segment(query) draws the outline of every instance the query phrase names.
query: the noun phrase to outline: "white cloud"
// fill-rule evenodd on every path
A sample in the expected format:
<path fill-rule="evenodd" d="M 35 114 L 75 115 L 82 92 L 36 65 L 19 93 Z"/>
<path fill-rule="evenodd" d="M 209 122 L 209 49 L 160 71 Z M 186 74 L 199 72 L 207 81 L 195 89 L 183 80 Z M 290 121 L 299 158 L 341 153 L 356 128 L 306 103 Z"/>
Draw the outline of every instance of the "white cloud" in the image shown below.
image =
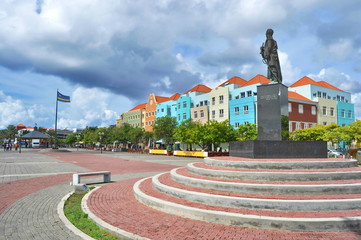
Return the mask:
<path fill-rule="evenodd" d="M 354 103 L 355 109 L 355 115 L 357 119 L 361 120 L 361 93 L 359 92 L 360 93 L 356 93 L 351 96 L 352 103 Z"/>
<path fill-rule="evenodd" d="M 119 113 L 127 111 L 134 106 L 132 104 L 127 98 L 118 96 L 99 88 L 91 88 L 77 87 L 71 95 L 71 104 L 62 104 L 58 124 L 59 128 L 83 128 L 87 126 L 99 126 L 106 127 L 110 125 L 114 125 L 119 117 Z"/>
<path fill-rule="evenodd" d="M 340 39 L 336 42 L 327 46 L 325 50 L 327 55 L 330 57 L 339 61 L 346 60 L 353 52 L 353 42 L 351 39 L 347 39 L 341 38 L 343 39 Z"/>
<path fill-rule="evenodd" d="M 3 91 L 0 90 L 0 129 L 4 129 L 9 125 L 16 125 L 21 123 L 26 124 L 33 126 L 37 123 L 47 120 L 46 112 L 47 112 L 45 108 L 41 105 L 37 105 L 35 104 L 30 106 L 26 106 L 22 100 L 13 98 L 13 97 L 5 95 Z"/>
<path fill-rule="evenodd" d="M 295 82 L 299 76 L 301 71 L 299 68 L 293 66 L 288 56 L 288 54 L 281 51 L 278 51 L 281 68 L 283 83 L 287 84 L 291 84 Z"/>

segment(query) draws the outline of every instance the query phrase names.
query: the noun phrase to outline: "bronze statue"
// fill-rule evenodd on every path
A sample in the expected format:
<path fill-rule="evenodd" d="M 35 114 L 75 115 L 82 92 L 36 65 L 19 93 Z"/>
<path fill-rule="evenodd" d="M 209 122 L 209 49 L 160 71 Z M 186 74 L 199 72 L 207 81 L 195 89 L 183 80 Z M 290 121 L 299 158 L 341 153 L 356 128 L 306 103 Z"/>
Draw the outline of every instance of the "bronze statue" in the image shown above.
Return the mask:
<path fill-rule="evenodd" d="M 279 61 L 277 49 L 278 49 L 277 43 L 273 38 L 273 30 L 269 28 L 266 32 L 266 39 L 265 43 L 262 44 L 260 54 L 261 54 L 263 58 L 263 62 L 268 65 L 268 70 L 267 77 L 274 83 L 282 83 L 282 78 L 281 69 Z"/>

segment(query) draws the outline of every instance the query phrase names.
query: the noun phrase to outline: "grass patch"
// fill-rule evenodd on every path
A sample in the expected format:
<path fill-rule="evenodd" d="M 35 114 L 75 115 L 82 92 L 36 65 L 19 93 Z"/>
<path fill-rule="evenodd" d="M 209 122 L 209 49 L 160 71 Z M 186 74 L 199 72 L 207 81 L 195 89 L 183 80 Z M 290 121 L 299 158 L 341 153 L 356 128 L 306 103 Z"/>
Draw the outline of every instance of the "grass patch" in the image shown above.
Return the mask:
<path fill-rule="evenodd" d="M 64 205 L 64 214 L 73 225 L 86 234 L 96 239 L 103 240 L 116 240 L 123 239 L 119 237 L 102 229 L 97 225 L 90 219 L 89 219 L 87 214 L 82 211 L 81 207 L 81 203 L 82 199 L 86 193 L 76 194 L 78 193 L 73 193 L 67 200 Z"/>

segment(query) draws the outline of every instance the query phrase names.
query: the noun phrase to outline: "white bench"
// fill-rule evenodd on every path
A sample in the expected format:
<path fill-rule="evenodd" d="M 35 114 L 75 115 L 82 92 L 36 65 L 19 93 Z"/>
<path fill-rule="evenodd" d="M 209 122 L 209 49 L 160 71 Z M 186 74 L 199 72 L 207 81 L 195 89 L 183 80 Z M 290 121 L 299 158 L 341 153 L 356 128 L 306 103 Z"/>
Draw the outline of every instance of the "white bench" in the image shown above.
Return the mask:
<path fill-rule="evenodd" d="M 104 177 L 104 182 L 106 182 L 106 183 L 111 181 L 111 172 L 109 171 L 103 171 L 99 172 L 91 172 L 79 173 L 73 174 L 73 185 L 77 185 L 80 184 L 80 177 L 84 176 L 88 176 L 103 175 Z"/>

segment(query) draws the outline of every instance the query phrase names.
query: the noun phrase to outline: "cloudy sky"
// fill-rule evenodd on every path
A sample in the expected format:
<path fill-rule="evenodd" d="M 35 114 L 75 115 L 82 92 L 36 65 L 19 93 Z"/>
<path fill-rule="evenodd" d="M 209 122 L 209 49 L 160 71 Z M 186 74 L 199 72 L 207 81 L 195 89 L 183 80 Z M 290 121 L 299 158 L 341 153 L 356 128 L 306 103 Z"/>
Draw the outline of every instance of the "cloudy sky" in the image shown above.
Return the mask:
<path fill-rule="evenodd" d="M 284 84 L 289 85 L 306 75 L 318 81 L 324 80 L 352 94 L 357 118 L 361 119 L 361 84 L 360 80 L 361 64 L 361 2 L 357 0 L 304 0 L 300 1 L 278 0 L 152 0 L 77 0 L 69 1 L 47 0 L 0 0 L 0 130 L 11 124 L 16 125 L 20 123 L 30 126 L 54 127 L 57 88 L 62 94 L 71 96 L 71 103 L 59 103 L 58 128 L 82 128 L 86 126 L 107 126 L 114 123 L 120 114 L 147 100 L 149 93 L 167 97 L 177 92 L 182 93 L 200 83 L 213 87 L 233 76 L 238 76 L 248 80 L 258 74 L 266 75 L 266 66 L 262 63 L 259 48 L 264 41 L 266 28 L 275 29 L 274 38 L 278 43 Z"/>

